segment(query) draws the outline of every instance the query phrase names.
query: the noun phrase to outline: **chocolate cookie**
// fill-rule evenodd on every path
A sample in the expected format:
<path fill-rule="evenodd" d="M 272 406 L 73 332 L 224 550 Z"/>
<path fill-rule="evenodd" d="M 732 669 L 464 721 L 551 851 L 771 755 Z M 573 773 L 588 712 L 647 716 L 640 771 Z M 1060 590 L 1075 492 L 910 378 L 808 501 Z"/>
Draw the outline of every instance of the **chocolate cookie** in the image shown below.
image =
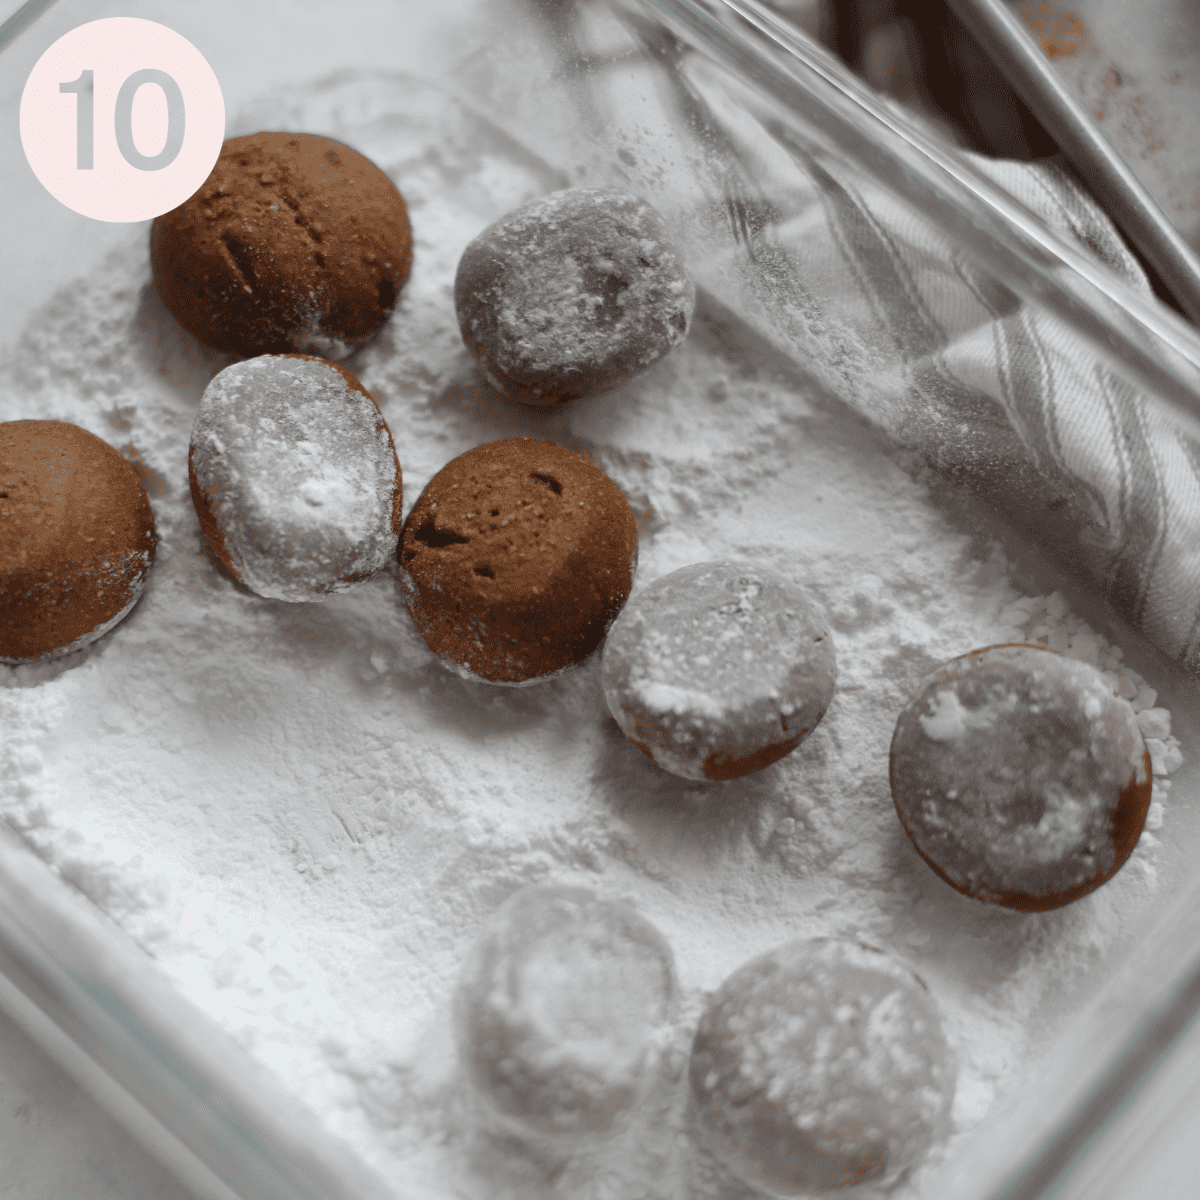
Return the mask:
<path fill-rule="evenodd" d="M 52 420 L 23 420 L 0 424 L 0 661 L 17 663 L 58 656 L 83 647 L 103 635 L 131 612 L 145 585 L 156 552 L 155 522 L 147 493 L 133 467 L 112 447 L 83 428 Z"/>
<path fill-rule="evenodd" d="M 412 264 L 412 236 L 404 201 L 390 179 L 374 164 L 342 143 L 316 135 L 264 132 L 227 141 L 208 180 L 187 202 L 155 220 L 151 234 L 151 259 L 155 285 L 165 305 L 189 333 L 212 349 L 243 356 L 301 351 L 341 360 L 374 337 L 389 317 Z"/>
<path fill-rule="evenodd" d="M 557 404 L 602 393 L 626 383 L 684 341 L 694 309 L 695 289 L 657 211 L 638 197 L 617 189 L 568 189 L 528 202 L 489 227 L 468 246 L 459 264 L 455 284 L 455 300 L 461 334 L 493 385 L 510 398 L 534 405 Z"/>
<path fill-rule="evenodd" d="M 684 567 L 652 583 L 628 603 L 611 629 L 603 652 L 602 683 L 611 713 L 631 742 L 663 768 L 690 779 L 726 780 L 760 770 L 791 752 L 820 721 L 832 697 L 836 679 L 836 656 L 831 633 L 802 589 L 774 572 L 732 563 L 710 562 Z"/>
<path fill-rule="evenodd" d="M 453 669 L 486 682 L 514 684 L 539 681 L 587 658 L 598 647 L 629 593 L 638 554 L 635 517 L 617 485 L 584 457 L 564 447 L 538 439 L 514 438 L 485 444 L 453 460 L 432 479 L 407 517 L 401 538 L 400 575 L 406 606 L 430 648 Z"/>
<path fill-rule="evenodd" d="M 880 951 L 855 942 L 815 939 L 789 943 L 745 963 L 718 988 L 701 1017 L 690 1060 L 690 1080 L 696 1107 L 696 1125 L 705 1145 L 738 1179 L 772 1196 L 857 1195 L 868 1185 L 876 1196 L 902 1173 L 916 1165 L 945 1130 L 956 1086 L 956 1069 L 936 1005 L 918 976 Z"/>
<path fill-rule="evenodd" d="M 921 856 L 948 884 L 975 898 L 1024 911 L 1043 911 L 1060 907 L 1092 891 L 1113 876 L 1130 855 L 1142 831 L 1152 792 L 1151 761 L 1132 708 L 1114 693 L 1097 669 L 1036 645 L 1002 645 L 980 649 L 947 662 L 924 680 L 919 695 L 900 713 L 891 746 L 891 788 L 899 818 Z"/>
<path fill-rule="evenodd" d="M 348 369 L 311 355 L 261 356 L 229 366 L 213 379 L 203 395 L 190 439 L 189 475 L 193 500 L 204 534 L 217 557 L 247 587 L 265 597 L 295 602 L 318 601 L 348 590 L 382 570 L 396 549 L 401 523 L 401 474 L 390 431 L 372 397 Z"/>
<path fill-rule="evenodd" d="M 664 1038 L 675 1004 L 675 979 L 671 949 L 657 929 L 626 904 L 601 899 L 582 888 L 543 883 L 518 889 L 495 913 L 466 962 L 456 996 L 456 1026 L 460 1057 L 477 1094 L 494 1116 L 520 1136 L 571 1144 L 604 1137 L 619 1129 L 656 1077 Z"/>

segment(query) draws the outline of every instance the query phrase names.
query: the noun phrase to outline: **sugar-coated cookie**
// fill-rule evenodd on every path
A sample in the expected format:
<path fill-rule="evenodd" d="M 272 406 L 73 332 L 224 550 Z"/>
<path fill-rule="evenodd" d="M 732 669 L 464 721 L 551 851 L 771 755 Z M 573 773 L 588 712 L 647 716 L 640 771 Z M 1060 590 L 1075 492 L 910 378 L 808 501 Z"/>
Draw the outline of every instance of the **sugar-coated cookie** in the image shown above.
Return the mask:
<path fill-rule="evenodd" d="M 1113 876 L 1128 858 L 1142 831 L 1152 791 L 1151 761 L 1131 706 L 1114 692 L 1097 669 L 1036 645 L 1002 645 L 982 648 L 947 662 L 923 681 L 919 694 L 900 714 L 891 745 L 891 788 L 899 818 L 921 856 L 944 880 L 969 896 L 1024 911 L 1042 911 L 1062 906 L 1090 892 Z"/>
<path fill-rule="evenodd" d="M 918 1163 L 945 1130 L 956 1086 L 956 1068 L 937 1008 L 922 980 L 881 951 L 854 942 L 815 938 L 785 944 L 744 964 L 717 989 L 703 1014 L 694 1041 L 689 1070 L 698 1131 L 707 1149 L 743 1182 L 776 1198 L 830 1194 L 849 1199 L 868 1189 L 883 1188 Z"/>
<path fill-rule="evenodd" d="M 243 356 L 302 351 L 340 360 L 376 336 L 389 317 L 412 264 L 412 237 L 405 203 L 387 175 L 362 155 L 335 140 L 310 134 L 264 132 L 227 141 L 209 178 L 187 202 L 155 220 L 150 237 L 154 283 L 164 303 L 185 329 L 212 349 Z"/>
<path fill-rule="evenodd" d="M 832 635 L 804 590 L 774 571 L 728 562 L 706 562 L 685 567 L 657 580 L 631 598 L 612 627 L 603 651 L 602 680 L 610 712 L 631 742 L 665 769 L 690 779 L 726 780 L 762 769 L 791 752 L 820 721 L 833 697 L 836 679 L 836 657 Z"/>
<path fill-rule="evenodd" d="M 22 420 L 0 424 L 0 661 L 18 663 L 56 656 L 87 646 L 122 620 L 134 607 L 146 584 L 157 547 L 154 517 L 146 491 L 134 468 L 114 448 L 84 429 L 54 420 Z"/>
<path fill-rule="evenodd" d="M 453 460 L 432 479 L 407 517 L 401 538 L 400 577 L 406 606 L 430 648 L 453 670 L 488 683 L 513 684 L 538 682 L 586 659 L 600 644 L 629 593 L 638 556 L 635 517 L 619 487 L 602 470 L 571 449 L 539 439 L 513 438 L 485 444 Z"/>
<path fill-rule="evenodd" d="M 623 385 L 679 345 L 688 333 L 696 292 L 659 214 L 641 198 L 615 188 L 578 188 L 555 192 L 526 203 L 485 230 L 465 249 L 455 280 L 455 301 L 461 333 L 492 385 L 509 397 L 529 404 L 550 405 L 592 396 Z"/>
<path fill-rule="evenodd" d="M 498 909 L 475 945 L 464 968 L 456 995 L 456 1028 L 461 1059 L 475 1091 L 489 1111 L 522 1135 L 572 1142 L 606 1136 L 618 1129 L 654 1081 L 675 1004 L 675 977 L 671 949 L 657 929 L 627 904 L 600 899 L 586 889 L 543 883 L 519 889 Z"/>
<path fill-rule="evenodd" d="M 262 356 L 233 364 L 214 377 L 203 395 L 191 435 L 189 473 L 193 502 L 210 548 L 235 577 L 260 596 L 294 602 L 319 601 L 360 584 L 386 567 L 397 547 L 402 515 L 402 481 L 391 433 L 372 397 L 349 370 L 327 360 L 305 355 Z"/>

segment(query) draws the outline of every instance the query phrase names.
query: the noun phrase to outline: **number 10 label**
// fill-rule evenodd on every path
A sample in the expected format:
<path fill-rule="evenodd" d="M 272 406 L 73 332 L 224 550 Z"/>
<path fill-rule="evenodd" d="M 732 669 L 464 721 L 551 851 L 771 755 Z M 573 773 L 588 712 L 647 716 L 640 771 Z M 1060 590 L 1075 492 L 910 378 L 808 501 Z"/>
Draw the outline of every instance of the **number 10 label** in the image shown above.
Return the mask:
<path fill-rule="evenodd" d="M 58 40 L 42 55 L 25 84 L 20 111 L 21 138 L 27 159 L 37 178 L 59 201 L 83 215 L 110 222 L 133 222 L 155 217 L 183 203 L 201 186 L 216 162 L 224 136 L 224 107 L 219 83 L 204 57 L 184 37 L 157 23 L 135 18 L 108 18 L 81 25 Z"/>

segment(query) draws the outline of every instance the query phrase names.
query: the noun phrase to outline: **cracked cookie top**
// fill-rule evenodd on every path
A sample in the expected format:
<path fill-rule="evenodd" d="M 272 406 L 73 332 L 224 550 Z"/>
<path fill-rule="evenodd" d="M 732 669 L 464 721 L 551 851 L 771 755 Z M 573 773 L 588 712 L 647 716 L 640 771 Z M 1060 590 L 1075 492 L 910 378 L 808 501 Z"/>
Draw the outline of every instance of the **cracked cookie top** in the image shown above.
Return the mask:
<path fill-rule="evenodd" d="M 241 356 L 304 352 L 339 361 L 373 338 L 391 314 L 412 262 L 412 235 L 404 200 L 387 175 L 362 155 L 334 139 L 308 134 L 264 132 L 227 141 L 208 180 L 186 203 L 156 219 L 151 232 L 151 259 L 155 284 L 164 304 L 192 335 L 213 349 Z"/>

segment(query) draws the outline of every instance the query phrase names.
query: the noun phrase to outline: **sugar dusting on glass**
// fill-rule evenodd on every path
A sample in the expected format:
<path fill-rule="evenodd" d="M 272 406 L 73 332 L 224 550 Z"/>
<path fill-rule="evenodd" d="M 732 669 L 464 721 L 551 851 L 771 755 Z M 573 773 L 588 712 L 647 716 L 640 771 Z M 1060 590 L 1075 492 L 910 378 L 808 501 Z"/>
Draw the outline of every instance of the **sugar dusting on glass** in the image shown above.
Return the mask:
<path fill-rule="evenodd" d="M 326 87 L 277 95 L 254 110 L 253 127 L 307 129 L 346 140 L 390 173 L 408 201 L 417 242 L 413 274 L 383 335 L 348 361 L 388 418 L 405 478 L 406 506 L 445 462 L 481 442 L 519 434 L 556 440 L 586 454 L 617 481 L 638 513 L 642 545 L 635 589 L 685 564 L 721 557 L 773 568 L 799 581 L 825 610 L 839 650 L 839 687 L 825 719 L 797 751 L 771 769 L 729 783 L 697 784 L 662 773 L 622 737 L 603 704 L 596 659 L 537 688 L 489 689 L 439 666 L 409 623 L 390 573 L 317 606 L 264 600 L 239 589 L 217 566 L 203 539 L 187 487 L 187 445 L 201 392 L 228 360 L 193 343 L 164 311 L 151 286 L 143 232 L 38 314 L 0 377 L 0 420 L 45 416 L 77 423 L 122 448 L 149 482 L 160 538 L 158 560 L 135 612 L 98 645 L 54 663 L 0 669 L 0 810 L 36 851 L 126 929 L 176 984 L 365 1158 L 417 1196 L 713 1197 L 726 1187 L 686 1138 L 686 1056 L 704 998 L 748 958 L 796 937 L 844 936 L 881 948 L 919 972 L 938 1001 L 960 1064 L 952 1137 L 925 1171 L 979 1120 L 1027 1050 L 1044 995 L 1067 990 L 1121 938 L 1122 913 L 1145 904 L 1155 885 L 1155 834 L 1149 831 L 1114 881 L 1063 911 L 1023 916 L 957 896 L 918 860 L 894 817 L 886 755 L 896 715 L 937 663 L 985 644 L 1029 640 L 1095 664 L 1138 713 L 1157 774 L 1147 830 L 1158 830 L 1179 749 L 1153 690 L 1055 594 L 1030 598 L 1013 587 L 1003 555 L 959 533 L 873 436 L 758 357 L 737 325 L 714 306 L 702 306 L 687 344 L 631 386 L 560 411 L 534 411 L 496 397 L 461 346 L 451 299 L 457 255 L 488 222 L 557 184 L 553 173 L 431 86 L 400 78 L 342 78 Z M 465 954 L 492 911 L 521 884 L 551 880 L 630 900 L 672 943 L 683 1001 L 659 1080 L 634 1125 L 615 1141 L 552 1165 L 479 1129 L 453 1046 L 450 1003 Z M 919 1194 L 921 1170 L 897 1194 Z"/>

